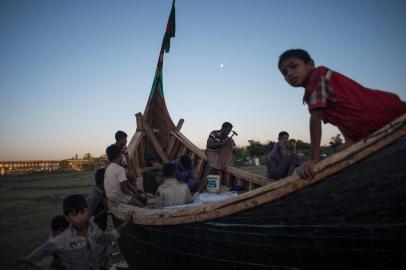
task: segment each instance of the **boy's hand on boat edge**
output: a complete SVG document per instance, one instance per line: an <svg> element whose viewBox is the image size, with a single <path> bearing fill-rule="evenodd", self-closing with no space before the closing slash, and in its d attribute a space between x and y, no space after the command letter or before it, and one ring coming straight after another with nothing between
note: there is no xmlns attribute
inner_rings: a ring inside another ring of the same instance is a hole
<svg viewBox="0 0 406 270"><path fill-rule="evenodd" d="M129 224L133 222L133 216L134 212L133 211L129 211L124 214L124 218L123 227L125 227Z"/></svg>
<svg viewBox="0 0 406 270"><path fill-rule="evenodd" d="M125 213L124 216L124 222L128 224L128 223L132 223L133 217L133 213L135 212L131 211L129 211Z"/></svg>
<svg viewBox="0 0 406 270"><path fill-rule="evenodd" d="M315 161L313 160L305 164L300 168L300 172L299 173L301 178L306 180L308 179L312 179L313 175L314 175L314 171L313 169L315 165L318 161L317 160Z"/></svg>

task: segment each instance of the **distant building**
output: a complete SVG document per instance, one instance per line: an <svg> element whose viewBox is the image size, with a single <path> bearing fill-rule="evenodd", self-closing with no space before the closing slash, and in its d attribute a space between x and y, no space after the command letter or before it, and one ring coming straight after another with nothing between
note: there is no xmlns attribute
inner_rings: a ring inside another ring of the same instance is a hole
<svg viewBox="0 0 406 270"><path fill-rule="evenodd" d="M22 173L38 171L54 171L64 169L80 171L92 171L107 165L106 159L102 158L96 158L93 160L71 159L67 160L51 160L29 161L0 161L0 175L3 175L15 173Z"/></svg>
<svg viewBox="0 0 406 270"><path fill-rule="evenodd" d="M0 162L0 175L4 175L6 174L18 172L39 171L51 171L58 170L60 167L60 161L53 161L41 160L39 161L4 161Z"/></svg>

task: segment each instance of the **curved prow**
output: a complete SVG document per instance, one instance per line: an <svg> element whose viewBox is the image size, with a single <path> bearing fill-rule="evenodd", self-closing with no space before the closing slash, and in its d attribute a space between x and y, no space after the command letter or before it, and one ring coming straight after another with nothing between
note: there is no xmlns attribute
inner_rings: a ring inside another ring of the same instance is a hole
<svg viewBox="0 0 406 270"><path fill-rule="evenodd" d="M144 113L145 123L148 123L149 127L155 135L164 150L165 150L169 142L169 132L175 129L175 126L171 118L166 105L164 95L162 73L164 54L169 52L170 46L170 41L172 37L175 37L175 30L176 26L175 21L175 1L173 1L171 10L161 47L154 78L148 101Z"/></svg>

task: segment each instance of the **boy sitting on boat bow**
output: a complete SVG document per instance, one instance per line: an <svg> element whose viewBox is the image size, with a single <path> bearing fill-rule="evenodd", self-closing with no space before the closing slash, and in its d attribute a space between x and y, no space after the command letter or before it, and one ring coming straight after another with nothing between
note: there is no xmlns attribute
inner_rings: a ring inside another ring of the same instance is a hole
<svg viewBox="0 0 406 270"><path fill-rule="evenodd" d="M303 102L307 104L310 114L311 159L312 160L301 169L300 174L302 178L310 178L313 174L313 168L319 159L321 135L321 121L337 126L344 137L345 143L341 149L354 143L369 135L406 112L406 103L401 101L397 95L387 92L376 90L366 88L354 81L337 72L322 66L316 68L314 61L306 51L301 49L291 49L283 53L279 58L278 67L287 82L294 87L305 87Z"/></svg>

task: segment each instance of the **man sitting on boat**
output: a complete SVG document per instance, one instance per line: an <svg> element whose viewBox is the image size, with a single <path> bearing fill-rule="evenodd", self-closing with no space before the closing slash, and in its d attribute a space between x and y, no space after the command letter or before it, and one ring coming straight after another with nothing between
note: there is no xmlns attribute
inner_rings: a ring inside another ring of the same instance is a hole
<svg viewBox="0 0 406 270"><path fill-rule="evenodd" d="M284 178L288 176L292 175L293 171L296 167L300 166L300 160L298 156L294 153L288 155L287 149L287 145L289 141L289 134L285 131L281 131L278 135L278 142L275 143L271 151L268 156L267 161L267 176L272 179L277 180ZM296 152L295 145L293 145L294 149L293 153Z"/></svg>
<svg viewBox="0 0 406 270"><path fill-rule="evenodd" d="M113 203L124 203L134 205L139 207L143 207L144 205L139 199L139 194L136 188L127 178L126 173L124 168L120 165L123 158L123 155L120 148L117 144L113 144L106 148L106 152L107 156L110 163L105 172L104 185L106 193L107 199Z"/></svg>
<svg viewBox="0 0 406 270"><path fill-rule="evenodd" d="M176 178L180 181L186 183L190 190L196 183L197 179L197 178L194 166L192 161L190 157L186 155L184 155L179 158L172 161L170 162L175 165L176 169Z"/></svg>
<svg viewBox="0 0 406 270"><path fill-rule="evenodd" d="M210 133L207 141L206 152L208 162L202 178L197 184L194 189L195 192L201 192L205 190L207 186L207 176L214 170L223 170L227 168L230 163L232 159L232 155L236 153L236 145L233 139L228 136L233 128L232 124L228 122L224 122L220 130L215 130Z"/></svg>
<svg viewBox="0 0 406 270"><path fill-rule="evenodd" d="M171 163L168 163L163 166L163 171L165 178L164 183L158 187L157 192L157 196L155 202L155 208L159 208L190 203L192 199L191 193L188 187L185 183L180 181L175 178L176 173L176 169L175 165Z"/></svg>

